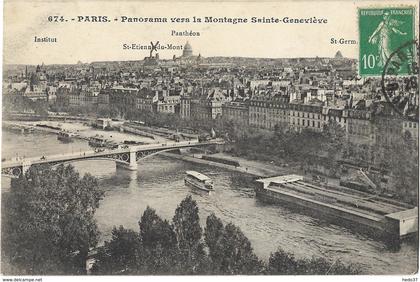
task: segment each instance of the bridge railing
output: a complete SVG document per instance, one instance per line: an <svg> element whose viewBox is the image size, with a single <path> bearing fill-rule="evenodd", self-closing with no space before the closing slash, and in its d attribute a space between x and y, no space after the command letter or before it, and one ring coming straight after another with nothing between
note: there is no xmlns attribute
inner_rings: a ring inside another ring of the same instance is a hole
<svg viewBox="0 0 420 282"><path fill-rule="evenodd" d="M194 140L177 142L166 143L152 144L133 146L126 148L111 149L107 149L103 151L97 151L93 150L70 153L57 154L53 155L37 157L25 158L20 158L17 160L11 160L2 162L2 167L4 168L23 165L21 164L26 163L30 163L34 164L47 163L55 161L62 161L76 159L82 159L88 157L97 157L104 156L112 154L118 154L141 151L172 148L187 147L191 146L200 145L217 144L223 141L218 139L215 139L204 142L199 142L198 140Z"/></svg>

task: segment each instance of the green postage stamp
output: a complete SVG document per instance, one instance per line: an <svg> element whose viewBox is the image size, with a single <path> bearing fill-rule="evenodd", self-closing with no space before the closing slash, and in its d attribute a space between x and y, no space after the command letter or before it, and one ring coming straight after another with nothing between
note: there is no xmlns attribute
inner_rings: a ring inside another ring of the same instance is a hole
<svg viewBox="0 0 420 282"><path fill-rule="evenodd" d="M359 21L359 74L362 76L381 76L385 67L393 52L398 52L400 47L405 46L404 53L399 54L405 60L413 60L415 52L414 45L408 42L414 42L415 36L415 30L414 23L415 11L413 7L401 8L373 8L359 9L358 13ZM400 66L392 68L394 75L407 75L411 74L410 64L404 64Z"/></svg>

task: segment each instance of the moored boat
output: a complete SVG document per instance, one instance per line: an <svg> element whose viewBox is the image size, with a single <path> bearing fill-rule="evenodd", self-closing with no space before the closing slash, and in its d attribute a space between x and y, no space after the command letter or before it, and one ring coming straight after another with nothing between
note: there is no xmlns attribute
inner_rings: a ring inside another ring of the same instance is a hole
<svg viewBox="0 0 420 282"><path fill-rule="evenodd" d="M213 185L213 181L207 176L198 172L194 171L186 171L186 175L184 179L185 183L186 184L198 189L209 193L214 190Z"/></svg>
<svg viewBox="0 0 420 282"><path fill-rule="evenodd" d="M72 137L74 137L74 135L73 134L68 132L60 131L57 136L57 139L63 142L73 142Z"/></svg>
<svg viewBox="0 0 420 282"><path fill-rule="evenodd" d="M93 147L105 147L107 144L107 140L103 138L99 137L92 137L90 138L89 139L88 144Z"/></svg>

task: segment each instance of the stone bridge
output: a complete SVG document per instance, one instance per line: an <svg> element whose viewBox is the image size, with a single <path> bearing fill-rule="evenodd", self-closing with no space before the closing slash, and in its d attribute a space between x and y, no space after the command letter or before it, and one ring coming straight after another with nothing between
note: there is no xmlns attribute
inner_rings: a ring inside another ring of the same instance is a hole
<svg viewBox="0 0 420 282"><path fill-rule="evenodd" d="M220 145L225 143L222 139L213 139L205 142L200 142L196 140L190 141L175 142L132 146L122 149L106 149L100 152L92 150L82 152L63 154L51 155L47 156L19 159L6 160L2 162L2 166L1 171L2 175L13 177L18 177L28 169L31 165L42 164L59 165L57 164L68 163L84 160L112 160L120 167L131 170L137 170L137 161L160 152L183 148L198 147L212 145Z"/></svg>

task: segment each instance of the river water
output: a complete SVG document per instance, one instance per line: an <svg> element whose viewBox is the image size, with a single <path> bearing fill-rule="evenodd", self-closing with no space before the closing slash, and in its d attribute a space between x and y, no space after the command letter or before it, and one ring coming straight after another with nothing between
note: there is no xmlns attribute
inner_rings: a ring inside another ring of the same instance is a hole
<svg viewBox="0 0 420 282"><path fill-rule="evenodd" d="M206 217L213 212L226 223L232 222L240 228L250 240L257 255L266 260L278 246L293 253L298 257L323 256L332 261L339 259L344 262L359 263L362 267L363 272L373 274L407 274L415 272L417 268L417 249L414 243L403 243L399 251L389 251L383 243L341 227L308 216L293 212L281 206L265 204L255 199L251 177L217 168L156 156L139 162L138 171L118 170L112 161L82 161L73 164L81 174L88 172L98 177L101 189L105 190L105 195L95 216L101 233L101 240L108 240L113 226L121 225L138 231L138 221L147 206L153 207L160 216L169 220L173 217L175 209L183 198L191 194L198 204L203 228ZM2 158L29 157L82 151L90 149L86 141L80 140L65 144L57 140L55 135L42 133L19 134L4 132L2 139ZM195 170L210 176L215 181L215 191L212 195L196 194L183 181L185 170ZM10 180L2 176L2 194L10 191Z"/></svg>

